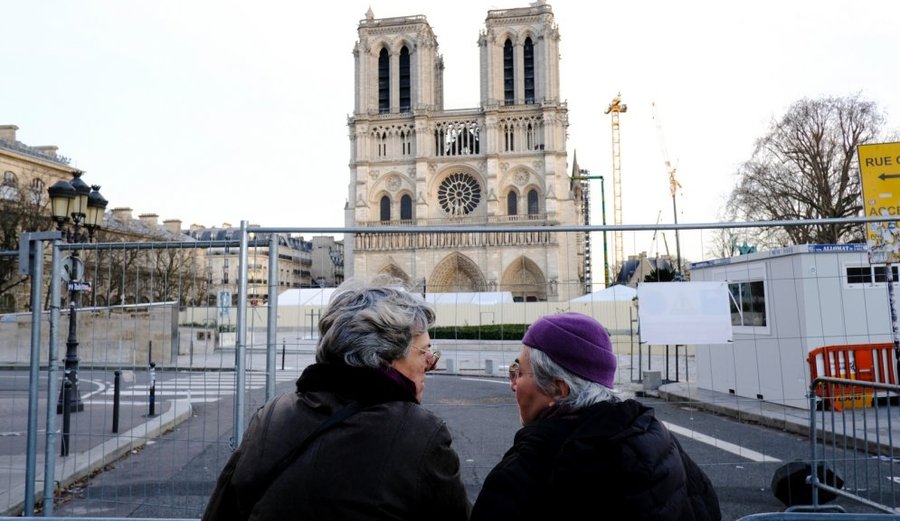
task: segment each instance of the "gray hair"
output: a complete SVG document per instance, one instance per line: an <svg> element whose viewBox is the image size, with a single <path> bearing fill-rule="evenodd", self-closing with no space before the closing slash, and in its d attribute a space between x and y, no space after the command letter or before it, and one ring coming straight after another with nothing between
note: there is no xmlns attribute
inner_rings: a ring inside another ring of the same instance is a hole
<svg viewBox="0 0 900 521"><path fill-rule="evenodd" d="M580 377L565 369L556 363L547 355L541 351L527 346L522 347L529 352L536 385L546 394L553 397L557 405L574 410L580 409L601 402L608 401L612 402L620 400L615 390L608 388L603 385ZM568 385L570 393L565 397L560 397L555 381L562 380Z"/></svg>
<svg viewBox="0 0 900 521"><path fill-rule="evenodd" d="M319 322L320 337L317 345L316 362L329 363L358 367L382 368L407 355L413 336L424 333L435 323L435 313L431 306L420 296L404 289L401 282L394 280L366 284L348 280L337 288Z"/></svg>

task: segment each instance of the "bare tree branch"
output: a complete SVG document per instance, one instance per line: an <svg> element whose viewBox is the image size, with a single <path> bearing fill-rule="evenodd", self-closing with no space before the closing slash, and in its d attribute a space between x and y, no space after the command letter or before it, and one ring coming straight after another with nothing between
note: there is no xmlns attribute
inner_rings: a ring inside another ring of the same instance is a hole
<svg viewBox="0 0 900 521"><path fill-rule="evenodd" d="M738 169L739 181L728 199L728 212L734 219L753 220L781 220L847 217L861 215L862 201L856 148L861 144L879 141L886 118L874 103L854 96L840 98L803 99L794 103L780 121L773 121L767 134L758 140L752 157ZM762 246L771 247L808 243L862 242L865 238L862 226L849 224L830 224L826 225L786 227L761 233L758 241Z"/></svg>

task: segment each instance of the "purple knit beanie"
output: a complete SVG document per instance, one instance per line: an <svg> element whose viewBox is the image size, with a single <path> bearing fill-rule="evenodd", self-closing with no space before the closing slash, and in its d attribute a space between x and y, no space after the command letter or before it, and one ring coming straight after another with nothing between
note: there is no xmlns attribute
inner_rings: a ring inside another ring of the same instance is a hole
<svg viewBox="0 0 900 521"><path fill-rule="evenodd" d="M534 322L528 329L522 340L523 344L543 352L557 364L576 375L593 382L601 384L608 388L613 388L617 361L612 349L610 338L602 325L590 316L573 312L568 312L543 317Z"/></svg>

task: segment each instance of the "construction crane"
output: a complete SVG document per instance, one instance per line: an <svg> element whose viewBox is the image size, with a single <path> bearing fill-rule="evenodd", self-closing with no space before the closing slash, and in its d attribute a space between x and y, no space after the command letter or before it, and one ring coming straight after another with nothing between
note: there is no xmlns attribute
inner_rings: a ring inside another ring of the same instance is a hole
<svg viewBox="0 0 900 521"><path fill-rule="evenodd" d="M672 200L674 224L678 225L678 217L676 195L678 190L681 186L676 177L676 167L672 165L669 159L664 137L662 126L655 102L651 102L652 108L652 116L656 123L656 127L660 146L664 162L669 178L669 187ZM676 280L682 280L680 248L679 230L675 228L676 252L675 276Z"/></svg>
<svg viewBox="0 0 900 521"><path fill-rule="evenodd" d="M651 247L650 251L656 251L656 258L653 269L656 271L658 279L662 270L659 258L659 254L657 238L657 234L661 234L665 249L665 256L664 258L670 267L672 265L670 252L665 232L659 232L658 228L655 228L653 234L651 241ZM657 217L656 224L658 226L661 218L662 210L660 210Z"/></svg>
<svg viewBox="0 0 900 521"><path fill-rule="evenodd" d="M612 133L613 183L613 225L622 225L622 200L621 177L621 158L619 124L619 114L627 111L627 105L621 102L620 92L612 101L604 114L611 114ZM622 231L616 230L613 234L613 265L617 274L624 261Z"/></svg>

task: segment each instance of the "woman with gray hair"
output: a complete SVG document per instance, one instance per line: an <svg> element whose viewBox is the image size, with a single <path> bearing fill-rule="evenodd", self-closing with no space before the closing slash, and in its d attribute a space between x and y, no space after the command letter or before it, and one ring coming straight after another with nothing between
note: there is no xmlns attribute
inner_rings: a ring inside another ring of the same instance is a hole
<svg viewBox="0 0 900 521"><path fill-rule="evenodd" d="M420 405L425 385L425 372L434 368L439 354L432 350L428 329L435 321L434 311L421 297L392 283L365 285L348 280L335 291L319 323L320 336L316 353L316 363L306 368L298 379L295 393L281 395L262 407L252 418L242 442L223 469L202 519L207 520L325 519L466 520L470 506L460 475L460 463L444 421Z"/></svg>
<svg viewBox="0 0 900 521"><path fill-rule="evenodd" d="M522 341L523 345L509 373L523 426L516 434L513 445L488 475L473 507L471 520L515 519L523 520L572 519L583 517L585 512L601 519L672 521L691 520L718 521L721 517L717 496L709 479L681 447L678 441L654 415L653 410L632 399L622 401L614 391L617 362L608 333L599 322L587 315L570 312L542 317L529 327Z"/></svg>

